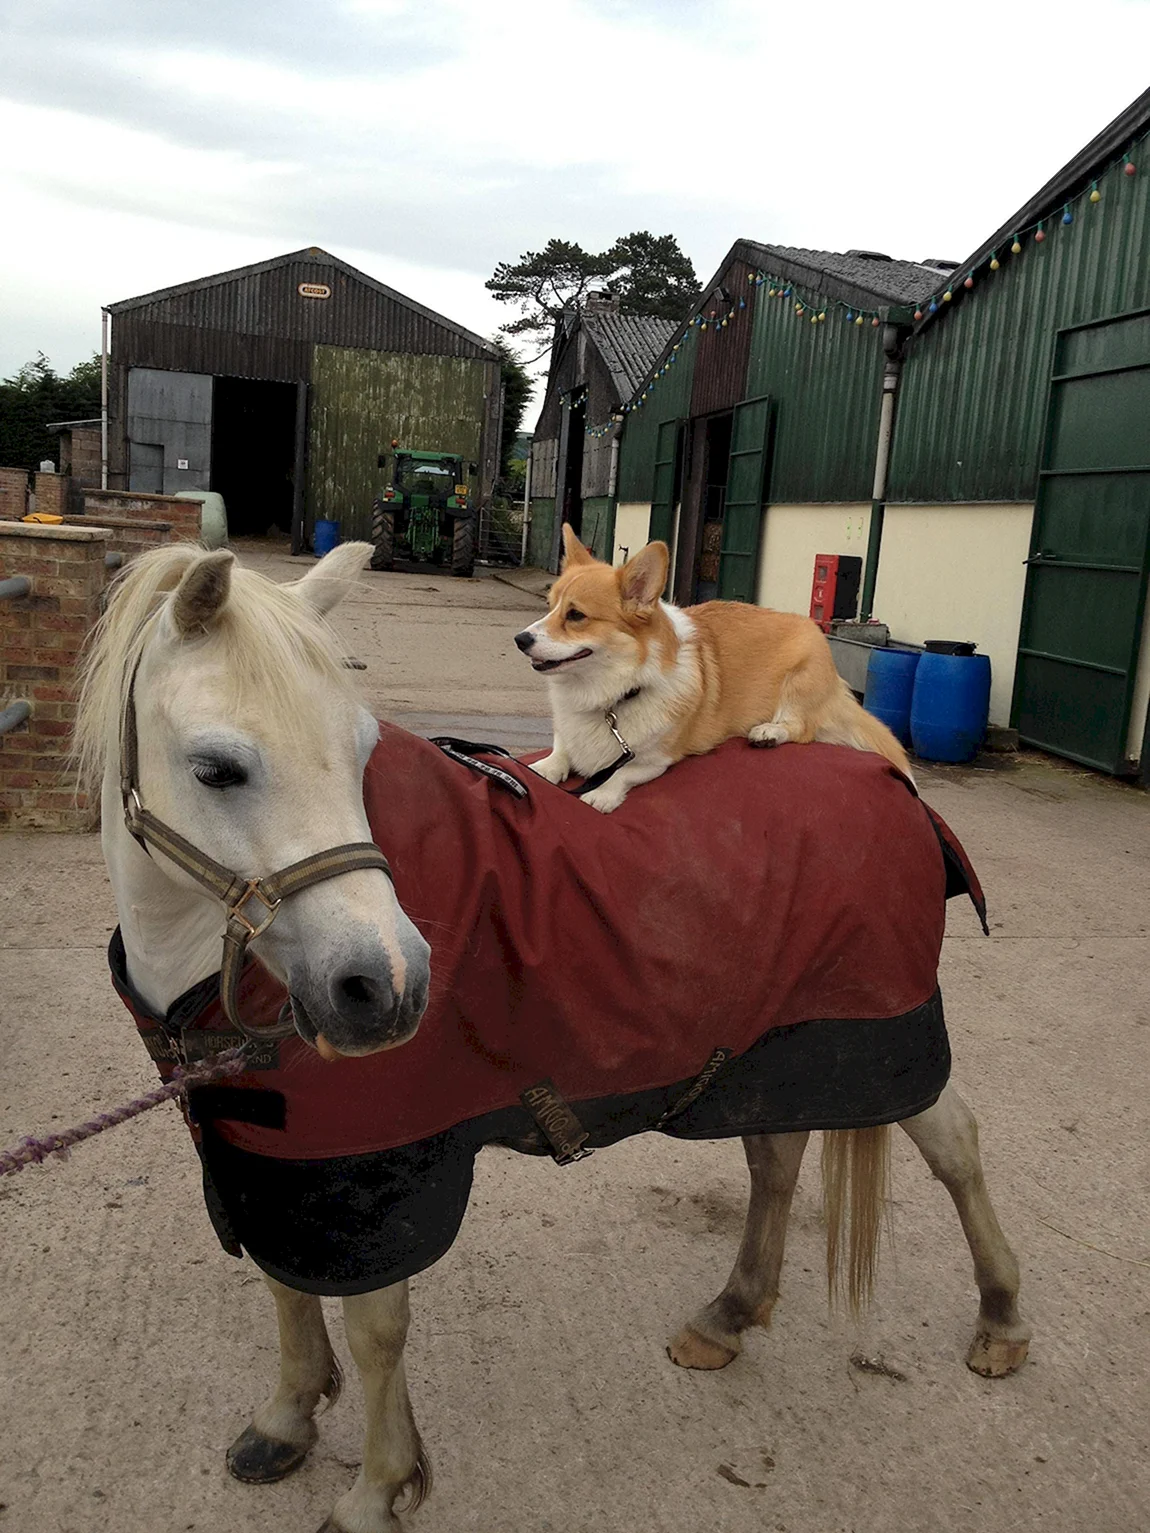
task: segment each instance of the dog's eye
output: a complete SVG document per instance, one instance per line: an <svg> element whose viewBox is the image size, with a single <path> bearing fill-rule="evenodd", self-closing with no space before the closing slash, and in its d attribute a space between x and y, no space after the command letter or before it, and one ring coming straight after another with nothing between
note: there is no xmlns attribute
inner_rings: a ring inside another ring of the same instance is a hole
<svg viewBox="0 0 1150 1533"><path fill-rule="evenodd" d="M244 785L247 781L246 771L237 763L219 760L203 760L192 763L192 773L200 783L215 789L222 789Z"/></svg>
<svg viewBox="0 0 1150 1533"><path fill-rule="evenodd" d="M569 622L581 622L586 620L586 615L581 611L572 608L567 611L565 620Z"/></svg>

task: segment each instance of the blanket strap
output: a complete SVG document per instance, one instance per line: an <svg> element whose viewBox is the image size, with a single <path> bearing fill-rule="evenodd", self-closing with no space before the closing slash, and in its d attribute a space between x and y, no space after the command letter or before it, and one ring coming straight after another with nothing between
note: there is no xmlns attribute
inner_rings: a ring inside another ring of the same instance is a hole
<svg viewBox="0 0 1150 1533"><path fill-rule="evenodd" d="M667 1109L652 1127L657 1130L662 1128L673 1119L677 1117L697 1100L713 1083L716 1077L735 1055L731 1048L720 1047L715 1049L703 1069L691 1084Z"/></svg>
<svg viewBox="0 0 1150 1533"><path fill-rule="evenodd" d="M550 1079L544 1080L520 1093L520 1101L533 1118L551 1147L552 1155L557 1165L568 1165L589 1156L593 1151L584 1147L589 1135L570 1106L560 1094Z"/></svg>
<svg viewBox="0 0 1150 1533"><path fill-rule="evenodd" d="M496 756L512 759L510 752L496 745L468 741L448 736L430 737L429 743L434 745L449 758L492 779L521 799L528 797L528 790L525 784L508 772L490 762L478 759L479 755Z"/></svg>

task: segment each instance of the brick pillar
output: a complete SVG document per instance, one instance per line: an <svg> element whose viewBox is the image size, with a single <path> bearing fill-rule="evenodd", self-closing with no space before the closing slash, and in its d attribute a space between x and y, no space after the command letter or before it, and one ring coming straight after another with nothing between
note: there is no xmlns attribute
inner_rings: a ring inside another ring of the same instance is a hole
<svg viewBox="0 0 1150 1533"><path fill-rule="evenodd" d="M106 531L102 529L0 522L0 578L17 575L30 576L33 590L26 598L0 600L0 702L30 701L33 715L26 723L0 737L0 826L72 831L94 829L98 823L99 801L75 792L75 779L68 766L76 707L78 659L83 641L98 617L105 576Z"/></svg>
<svg viewBox="0 0 1150 1533"><path fill-rule="evenodd" d="M0 468L0 519L21 519L26 513L29 476L26 470L11 468Z"/></svg>
<svg viewBox="0 0 1150 1533"><path fill-rule="evenodd" d="M53 473L37 472L34 480L36 511L63 516L71 515L78 509L82 511L82 499L77 506L78 495L69 476Z"/></svg>

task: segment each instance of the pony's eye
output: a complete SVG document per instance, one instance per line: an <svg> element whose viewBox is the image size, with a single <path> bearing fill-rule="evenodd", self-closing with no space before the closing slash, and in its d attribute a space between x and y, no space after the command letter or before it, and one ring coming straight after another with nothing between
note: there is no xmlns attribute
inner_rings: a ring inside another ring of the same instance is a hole
<svg viewBox="0 0 1150 1533"><path fill-rule="evenodd" d="M573 608L568 610L565 617L565 621L570 622L581 622L586 620L586 615L581 611Z"/></svg>
<svg viewBox="0 0 1150 1533"><path fill-rule="evenodd" d="M236 763L224 761L200 761L193 764L192 769L193 774L199 782L212 788L219 789L244 785L248 779L244 769Z"/></svg>

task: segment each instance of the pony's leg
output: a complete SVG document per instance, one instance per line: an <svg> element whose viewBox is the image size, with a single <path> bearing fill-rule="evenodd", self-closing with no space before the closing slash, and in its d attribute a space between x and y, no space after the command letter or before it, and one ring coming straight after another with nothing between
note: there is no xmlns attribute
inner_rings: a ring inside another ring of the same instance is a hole
<svg viewBox="0 0 1150 1533"><path fill-rule="evenodd" d="M400 1525L393 1512L394 1501L406 1487L410 1493L406 1511L414 1510L430 1490L431 1472L415 1424L408 1395L402 1355L409 1321L408 1288L406 1281L369 1293L343 1299L346 1331L351 1352L361 1376L365 1396L366 1424L363 1463L353 1487L339 1500L320 1533L398 1533Z"/></svg>
<svg viewBox="0 0 1150 1533"><path fill-rule="evenodd" d="M326 1331L319 1297L291 1289L265 1274L264 1279L275 1298L281 1350L279 1385L270 1399L255 1412L251 1423L229 1449L226 1461L231 1474L242 1481L261 1483L282 1479L302 1462L318 1435L312 1417L322 1393L334 1404L341 1388L341 1374Z"/></svg>
<svg viewBox="0 0 1150 1533"><path fill-rule="evenodd" d="M724 1290L680 1330L667 1351L678 1366L711 1369L725 1367L741 1349L740 1333L755 1323L768 1327L777 1296L789 1214L808 1132L747 1136L742 1139L750 1171L751 1191L743 1236L736 1262Z"/></svg>
<svg viewBox="0 0 1150 1533"><path fill-rule="evenodd" d="M972 1256L981 1299L976 1334L966 1357L969 1368L988 1377L1002 1377L1019 1367L1027 1356L1030 1330L1018 1313L1019 1270L1017 1261L1001 1230L985 1186L979 1153L977 1124L971 1110L953 1087L948 1085L934 1106L900 1124L917 1147L936 1178L942 1182L954 1201Z"/></svg>

